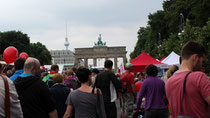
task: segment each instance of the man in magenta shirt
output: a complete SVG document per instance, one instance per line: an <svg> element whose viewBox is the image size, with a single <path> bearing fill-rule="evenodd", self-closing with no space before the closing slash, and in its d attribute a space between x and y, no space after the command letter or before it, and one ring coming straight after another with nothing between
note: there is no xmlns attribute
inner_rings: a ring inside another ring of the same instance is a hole
<svg viewBox="0 0 210 118"><path fill-rule="evenodd" d="M208 78L204 73L199 71L201 70L202 64L206 57L208 53L206 50L202 45L198 43L193 41L189 41L189 42L185 44L182 48L181 54L182 62L180 67L177 73L176 73L170 78L169 79L166 84L166 92L169 102L171 110L171 115L175 118L180 115L199 118L209 118L208 106L210 105L210 82ZM185 93L183 102L182 103L183 93L183 88L185 76L190 72L191 72L187 78L186 85ZM181 114L181 110L182 108L182 112Z"/></svg>

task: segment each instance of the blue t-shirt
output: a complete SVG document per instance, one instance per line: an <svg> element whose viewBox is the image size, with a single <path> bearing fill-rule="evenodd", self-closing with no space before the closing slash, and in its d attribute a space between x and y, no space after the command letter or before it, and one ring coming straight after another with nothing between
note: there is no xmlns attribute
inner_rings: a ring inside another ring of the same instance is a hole
<svg viewBox="0 0 210 118"><path fill-rule="evenodd" d="M11 81L13 81L20 75L25 71L22 69L19 70L17 70L10 78Z"/></svg>

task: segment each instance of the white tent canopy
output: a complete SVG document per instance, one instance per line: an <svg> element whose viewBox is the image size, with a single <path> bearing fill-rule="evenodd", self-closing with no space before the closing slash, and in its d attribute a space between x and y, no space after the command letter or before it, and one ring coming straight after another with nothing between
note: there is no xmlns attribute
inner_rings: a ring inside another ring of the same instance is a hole
<svg viewBox="0 0 210 118"><path fill-rule="evenodd" d="M162 62L163 63L170 65L168 66L175 65L181 65L179 64L179 60L180 56L173 51L169 54L170 55L166 57Z"/></svg>

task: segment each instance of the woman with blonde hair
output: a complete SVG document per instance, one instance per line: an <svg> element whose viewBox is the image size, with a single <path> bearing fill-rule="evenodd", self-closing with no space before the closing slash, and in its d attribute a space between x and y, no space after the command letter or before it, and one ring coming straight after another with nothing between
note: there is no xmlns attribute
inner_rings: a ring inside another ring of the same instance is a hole
<svg viewBox="0 0 210 118"><path fill-rule="evenodd" d="M162 80L166 83L169 78L179 69L179 67L175 65L174 65L170 66L170 67L166 73L166 75L162 77Z"/></svg>
<svg viewBox="0 0 210 118"><path fill-rule="evenodd" d="M178 66L174 65L172 65L168 70L166 73L166 76L168 80L179 68Z"/></svg>

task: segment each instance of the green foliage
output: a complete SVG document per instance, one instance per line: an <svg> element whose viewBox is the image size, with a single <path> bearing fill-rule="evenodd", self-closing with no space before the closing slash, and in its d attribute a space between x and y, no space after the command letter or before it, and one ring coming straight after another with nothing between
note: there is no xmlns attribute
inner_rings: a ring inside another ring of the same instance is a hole
<svg viewBox="0 0 210 118"><path fill-rule="evenodd" d="M0 54L0 60L3 61L3 56L4 55Z"/></svg>
<svg viewBox="0 0 210 118"><path fill-rule="evenodd" d="M51 60L52 58L49 51L48 51L46 47L39 42L38 43L34 43L30 44L30 39L27 34L25 34L20 31L9 31L5 32L0 32L0 60L3 60L2 56L5 49L10 46L14 46L18 50L19 54L22 52L26 52L30 57L34 57L40 60L41 65L46 64L51 64Z"/></svg>
<svg viewBox="0 0 210 118"><path fill-rule="evenodd" d="M150 29L147 27L148 28L141 27L138 32L138 39L139 39L136 44L134 51L130 54L131 59L135 58L136 57L143 51L144 51L144 50L146 46L147 39L149 34Z"/></svg>
<svg viewBox="0 0 210 118"><path fill-rule="evenodd" d="M50 53L44 45L43 45L39 42L35 43L31 43L30 45L30 48L31 56L37 58L40 62L41 65L46 65L51 64L52 57L51 57Z"/></svg>
<svg viewBox="0 0 210 118"><path fill-rule="evenodd" d="M135 47L133 52L130 54L130 58L132 59L136 57L143 51L147 52L147 53L155 58L162 59L160 58L165 57L173 51L180 55L181 49L181 48L186 42L190 40L194 40L203 44L208 50L210 53L210 11L210 4L209 0L165 0L163 3L163 10L158 10L157 12L148 15L148 19L149 19L147 27L140 27L139 31L138 32L138 40ZM180 14L181 12L184 16L184 33L180 36L178 36L180 23ZM210 65L210 54L207 58L208 61L208 65ZM210 72L210 68L208 66L208 72Z"/></svg>
<svg viewBox="0 0 210 118"><path fill-rule="evenodd" d="M165 26L165 24L167 21L167 19L165 19L165 12L160 10L159 11L155 12L157 13L151 14L147 17L149 18L148 24L151 28L152 32L157 33L153 35L157 36L156 37L158 41L159 42L161 42L159 43L163 42L163 39L167 37L168 37L168 33L167 26ZM161 35L160 39L159 40L159 35Z"/></svg>
<svg viewBox="0 0 210 118"><path fill-rule="evenodd" d="M30 43L29 43L30 41L28 36L26 35L28 34L24 34L20 31L7 31L9 32L4 32L0 33L0 54L3 54L3 52L7 47L12 46L16 47L19 53L24 52L29 53L29 47Z"/></svg>
<svg viewBox="0 0 210 118"><path fill-rule="evenodd" d="M210 51L210 18L209 20L206 24L205 26L201 27L192 27L188 24L190 24L188 20L187 21L186 27L185 30L186 32L184 33L185 37L185 42L182 43L186 43L188 39L189 40L194 40L201 43L202 44L203 44L208 51L209 53ZM210 55L208 55L207 58L207 62L208 64L206 65L210 65ZM210 75L209 71L210 73L210 66L207 66L207 71Z"/></svg>

